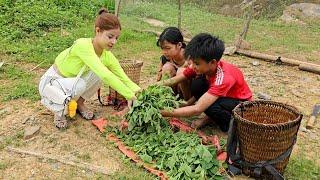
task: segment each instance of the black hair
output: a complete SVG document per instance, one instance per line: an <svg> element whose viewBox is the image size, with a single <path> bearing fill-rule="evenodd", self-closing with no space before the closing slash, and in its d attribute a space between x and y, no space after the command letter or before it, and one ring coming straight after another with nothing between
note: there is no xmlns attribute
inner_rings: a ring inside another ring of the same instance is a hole
<svg viewBox="0 0 320 180"><path fill-rule="evenodd" d="M187 60L189 58L193 60L202 59L209 63L213 60L217 61L218 62L221 58L225 49L224 42L217 37L211 35L207 33L201 33L197 35L187 44L184 55Z"/></svg>
<svg viewBox="0 0 320 180"><path fill-rule="evenodd" d="M177 44L181 42L182 44L182 48L185 48L186 46L186 45L183 41L183 36L181 32L178 28L174 27L168 27L162 32L156 44L157 44L158 47L161 47L161 44L165 41L166 41L173 44Z"/></svg>

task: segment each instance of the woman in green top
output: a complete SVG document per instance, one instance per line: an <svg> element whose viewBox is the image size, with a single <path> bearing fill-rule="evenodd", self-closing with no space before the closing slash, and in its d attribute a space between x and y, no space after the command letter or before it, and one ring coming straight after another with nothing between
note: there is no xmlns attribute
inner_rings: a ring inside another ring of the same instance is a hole
<svg viewBox="0 0 320 180"><path fill-rule="evenodd" d="M55 63L51 67L42 77L39 84L39 91L42 98L41 101L43 104L48 103L47 96L43 95L43 91L46 85L54 79L56 84L61 85L66 92L74 90L74 96L72 98L77 100L77 109L81 116L86 119L93 119L94 113L84 106L84 101L89 99L100 87L102 83L106 84L121 94L129 101L128 105L130 106L133 99L135 99L135 92L139 91L140 87L130 80L124 72L115 56L110 51L117 41L120 34L121 28L120 22L116 16L107 12L104 8L100 10L95 22L95 36L93 39L89 38L83 38L76 40L72 46L59 54L55 60ZM65 117L66 112L64 110L60 112L55 112L55 116L54 121L57 128L67 128L67 121ZM83 74L74 88L73 86L75 78L79 74Z"/></svg>

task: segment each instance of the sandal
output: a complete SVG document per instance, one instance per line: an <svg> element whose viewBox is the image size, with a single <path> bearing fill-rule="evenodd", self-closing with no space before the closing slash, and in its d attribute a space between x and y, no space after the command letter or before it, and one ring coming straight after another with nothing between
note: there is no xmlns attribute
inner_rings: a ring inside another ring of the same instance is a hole
<svg viewBox="0 0 320 180"><path fill-rule="evenodd" d="M87 120L92 120L94 117L95 116L93 112L88 110L82 111L77 110L77 111L81 116L83 118Z"/></svg>
<svg viewBox="0 0 320 180"><path fill-rule="evenodd" d="M68 123L67 125L67 120L65 116L62 116L62 117L58 115L54 115L54 123L56 127L60 130L61 130L67 129Z"/></svg>

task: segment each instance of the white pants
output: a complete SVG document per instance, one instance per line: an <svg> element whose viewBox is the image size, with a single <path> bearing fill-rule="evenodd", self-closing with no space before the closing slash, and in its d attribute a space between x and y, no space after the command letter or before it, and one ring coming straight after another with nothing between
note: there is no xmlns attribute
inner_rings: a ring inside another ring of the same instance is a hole
<svg viewBox="0 0 320 180"><path fill-rule="evenodd" d="M102 83L99 77L97 76L91 71L81 76L80 81L74 86L76 78L67 78L60 76L52 66L51 66L43 76L41 77L39 85L39 91L41 98L42 96L41 101L47 101L45 100L47 99L43 98L42 93L44 88L52 79L56 79L57 80L53 81L53 85L58 86L63 86L66 92L71 92L74 87L74 95L73 99L78 100L80 96L81 97L86 100L89 100L97 91L100 87L101 87ZM60 112L55 112L61 116L63 112L65 114L68 112L63 110Z"/></svg>

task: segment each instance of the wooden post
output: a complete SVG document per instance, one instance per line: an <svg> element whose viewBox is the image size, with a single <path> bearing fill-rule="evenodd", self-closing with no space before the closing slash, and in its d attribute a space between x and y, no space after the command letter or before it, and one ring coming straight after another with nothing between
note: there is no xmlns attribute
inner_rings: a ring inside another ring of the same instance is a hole
<svg viewBox="0 0 320 180"><path fill-rule="evenodd" d="M248 14L247 13L247 18L245 23L244 26L243 31L240 35L241 38L245 40L247 35L250 23L253 17L254 9L254 4L252 3L249 8L250 8Z"/></svg>
<svg viewBox="0 0 320 180"><path fill-rule="evenodd" d="M246 14L246 20L243 26L243 29L238 38L236 41L235 45L238 50L241 46L242 41L243 42L242 40L245 40L247 36L248 31L250 24L250 23L253 18L254 10L254 2L250 2L250 4L244 9L248 9L247 13Z"/></svg>
<svg viewBox="0 0 320 180"><path fill-rule="evenodd" d="M121 0L115 0L115 14L118 18L119 14L120 6Z"/></svg>
<svg viewBox="0 0 320 180"><path fill-rule="evenodd" d="M178 27L181 31L181 20L182 16L181 3L182 0L178 0L178 12L179 10L178 15Z"/></svg>

